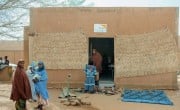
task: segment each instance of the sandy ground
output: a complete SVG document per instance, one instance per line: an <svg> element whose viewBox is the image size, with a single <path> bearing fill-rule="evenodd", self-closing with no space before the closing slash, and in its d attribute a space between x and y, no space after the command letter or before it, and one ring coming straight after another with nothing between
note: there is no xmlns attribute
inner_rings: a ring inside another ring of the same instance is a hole
<svg viewBox="0 0 180 110"><path fill-rule="evenodd" d="M109 96L107 96L103 94L88 94L76 93L76 95L80 97L85 101L89 101L92 103L91 106L66 106L60 103L60 99L58 99L59 93L60 95L60 90L58 89L49 89L50 99L50 106L45 109L46 110L180 110L180 90L176 90L176 91L171 90L165 91L168 96L174 104L173 106L165 105L153 104L139 103L127 102L123 102L119 99L121 99L120 94ZM3 83L0 82L0 110L15 110L14 106L14 102L10 100L9 99L11 88L11 84ZM33 108L37 105L36 103L32 103L28 102L27 104L28 106L28 110L34 110ZM179 86L180 89L180 75L179 78L179 82L178 80Z"/></svg>

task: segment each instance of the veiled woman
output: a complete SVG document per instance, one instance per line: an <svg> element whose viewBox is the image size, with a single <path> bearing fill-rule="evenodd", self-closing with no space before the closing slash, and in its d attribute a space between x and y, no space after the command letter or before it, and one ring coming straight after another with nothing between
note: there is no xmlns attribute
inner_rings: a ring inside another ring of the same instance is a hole
<svg viewBox="0 0 180 110"><path fill-rule="evenodd" d="M47 84L48 78L44 63L41 61L39 61L38 64L38 68L36 72L35 79L34 77L35 81L34 80L35 84L35 89L38 95L38 100L39 104L44 106L48 106L49 104L48 100L49 98L47 87Z"/></svg>
<svg viewBox="0 0 180 110"><path fill-rule="evenodd" d="M32 66L28 66L28 70L26 72L27 75L30 83L32 96L32 100L29 101L33 101L36 102L37 100L37 96L35 90L33 79L34 75L35 75L35 71L33 65Z"/></svg>
<svg viewBox="0 0 180 110"><path fill-rule="evenodd" d="M13 76L12 85L12 89L10 99L14 101L16 101L15 106L16 110L27 110L26 101L27 100L31 99L32 97L31 93L31 89L29 81L27 76L24 70L24 62L23 60L19 60L17 66L17 67Z"/></svg>

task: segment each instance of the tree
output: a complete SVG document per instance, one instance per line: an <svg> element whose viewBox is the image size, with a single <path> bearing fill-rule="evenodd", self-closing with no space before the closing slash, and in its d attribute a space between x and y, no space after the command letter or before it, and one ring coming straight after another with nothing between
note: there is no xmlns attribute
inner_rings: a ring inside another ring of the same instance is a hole
<svg viewBox="0 0 180 110"><path fill-rule="evenodd" d="M32 7L71 7L88 6L92 6L95 4L91 3L85 5L85 0L0 0L0 40L8 39L9 40L22 40L23 38L23 27L29 24L29 8Z"/></svg>

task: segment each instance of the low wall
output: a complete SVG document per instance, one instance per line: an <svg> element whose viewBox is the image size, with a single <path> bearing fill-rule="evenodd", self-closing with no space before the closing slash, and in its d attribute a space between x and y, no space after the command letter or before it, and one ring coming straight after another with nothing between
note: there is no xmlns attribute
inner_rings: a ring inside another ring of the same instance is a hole
<svg viewBox="0 0 180 110"><path fill-rule="evenodd" d="M6 66L5 68L1 69L0 70L0 81L10 81L11 79L12 71L12 67Z"/></svg>
<svg viewBox="0 0 180 110"><path fill-rule="evenodd" d="M158 74L142 76L128 77L120 77L115 79L115 82L117 86L124 88L136 88L153 89L178 89L177 82L177 76L176 72L172 73L168 73Z"/></svg>
<svg viewBox="0 0 180 110"><path fill-rule="evenodd" d="M168 73L149 75L143 76L125 77L119 77L115 78L114 82L115 82L116 87L125 88L133 88L150 89L178 89L177 82L177 76L176 72L172 73ZM82 70L78 69L79 70L47 70L48 74L48 87L57 88L61 88L67 86L67 79L69 73L71 75L70 82L70 87L75 88L83 88L85 77L85 75Z"/></svg>
<svg viewBox="0 0 180 110"><path fill-rule="evenodd" d="M57 70L49 69L47 70L48 76L48 87L59 88L61 88L67 86L68 75L71 75L70 80L70 87L74 88L79 87L83 87L84 82L85 78L85 75L82 69L73 69L65 70L67 69Z"/></svg>

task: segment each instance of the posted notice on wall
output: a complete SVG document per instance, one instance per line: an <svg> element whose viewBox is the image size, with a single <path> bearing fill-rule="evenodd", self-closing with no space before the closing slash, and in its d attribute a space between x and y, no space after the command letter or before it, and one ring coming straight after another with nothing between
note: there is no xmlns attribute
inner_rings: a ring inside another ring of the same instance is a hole
<svg viewBox="0 0 180 110"><path fill-rule="evenodd" d="M94 32L107 32L107 24L94 24Z"/></svg>

